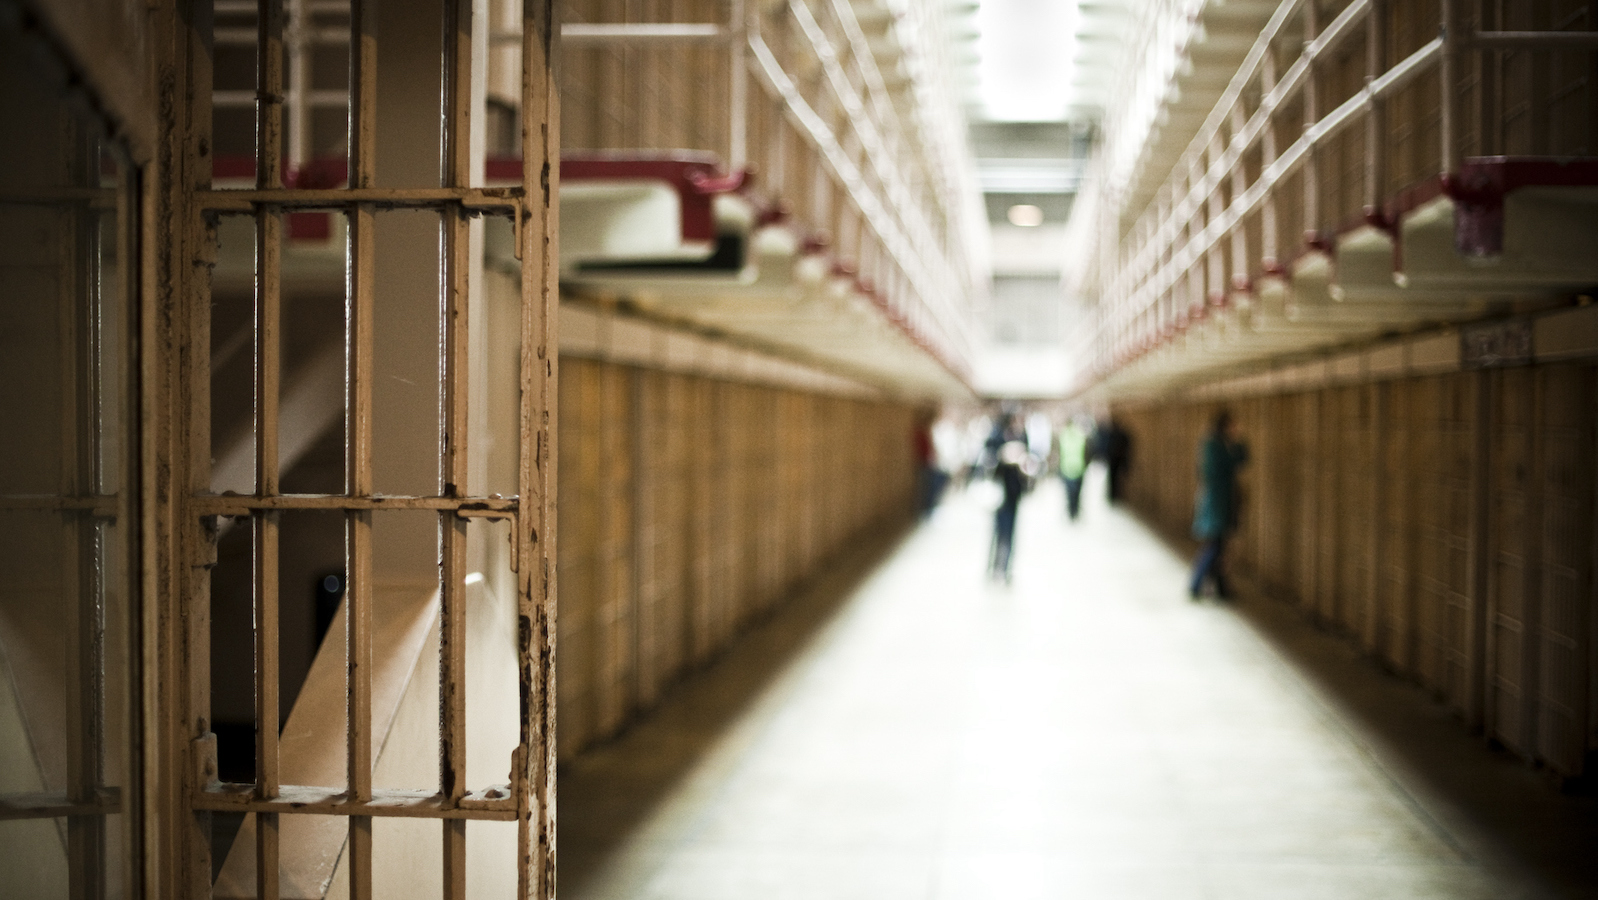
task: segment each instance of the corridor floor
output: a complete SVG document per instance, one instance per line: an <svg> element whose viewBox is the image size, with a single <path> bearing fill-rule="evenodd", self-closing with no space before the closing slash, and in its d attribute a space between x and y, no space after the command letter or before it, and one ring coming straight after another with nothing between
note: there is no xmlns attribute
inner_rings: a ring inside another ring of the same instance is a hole
<svg viewBox="0 0 1598 900"><path fill-rule="evenodd" d="M1237 606L1190 602L1183 591L1184 562L1129 514L1104 505L1092 480L1081 522L1066 523L1057 481L1042 485L1021 507L1013 585L991 583L983 572L995 496L985 484L951 496L930 520L872 563L846 565L672 695L665 706L618 740L589 752L564 770L560 786L559 888L565 900L835 900L1092 898L1098 900L1595 897L1586 870L1598 845L1592 801L1563 797L1522 765L1495 755L1419 694L1307 626L1281 604L1247 597Z"/></svg>

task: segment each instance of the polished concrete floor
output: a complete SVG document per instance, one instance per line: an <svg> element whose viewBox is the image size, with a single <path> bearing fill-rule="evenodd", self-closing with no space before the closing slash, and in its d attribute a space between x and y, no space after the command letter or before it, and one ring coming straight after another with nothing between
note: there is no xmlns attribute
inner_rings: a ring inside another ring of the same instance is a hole
<svg viewBox="0 0 1598 900"><path fill-rule="evenodd" d="M1591 800L1563 796L1535 773L1487 748L1415 689L1385 675L1336 639L1312 630L1281 604L1246 594L1236 606L1186 599L1183 560L1128 513L1104 505L1092 481L1082 521L1066 523L1057 484L1045 484L1022 504L1013 585L993 584L983 572L995 496L985 484L949 498L932 519L903 540L863 551L673 694L667 705L615 742L595 749L566 768L560 784L559 885L563 900L688 900L1060 898L1167 900L1598 897L1598 815Z"/></svg>

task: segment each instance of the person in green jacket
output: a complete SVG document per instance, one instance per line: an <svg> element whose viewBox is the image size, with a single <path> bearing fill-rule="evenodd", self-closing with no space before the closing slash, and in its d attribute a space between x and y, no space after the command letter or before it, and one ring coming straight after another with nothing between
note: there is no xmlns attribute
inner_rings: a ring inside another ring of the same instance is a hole
<svg viewBox="0 0 1598 900"><path fill-rule="evenodd" d="M1083 480L1088 462L1089 433L1075 417L1067 420L1057 434L1059 471L1065 486L1068 517L1074 521L1078 518Z"/></svg>
<svg viewBox="0 0 1598 900"><path fill-rule="evenodd" d="M1223 408L1216 415L1212 429L1200 445L1198 457L1199 489L1196 498L1192 534L1202 545L1193 570L1189 594L1195 600L1199 598L1206 578L1213 580L1218 598L1228 599L1230 595L1224 568L1224 554L1227 538L1237 525L1238 505L1236 472L1248 459L1248 449L1234 437L1230 413Z"/></svg>

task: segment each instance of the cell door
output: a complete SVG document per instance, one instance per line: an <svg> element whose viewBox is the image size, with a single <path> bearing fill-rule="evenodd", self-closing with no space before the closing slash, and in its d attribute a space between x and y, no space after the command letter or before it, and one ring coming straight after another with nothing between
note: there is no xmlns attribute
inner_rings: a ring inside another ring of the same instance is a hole
<svg viewBox="0 0 1598 900"><path fill-rule="evenodd" d="M229 898L553 896L553 524L555 139L551 4L530 1L204 0L189 9L192 130L184 144L192 268L181 325L185 490L179 518L190 577L183 590L184 666L179 720L193 756L185 774L187 895ZM519 187L484 188L487 143L506 131L518 133L525 174Z"/></svg>

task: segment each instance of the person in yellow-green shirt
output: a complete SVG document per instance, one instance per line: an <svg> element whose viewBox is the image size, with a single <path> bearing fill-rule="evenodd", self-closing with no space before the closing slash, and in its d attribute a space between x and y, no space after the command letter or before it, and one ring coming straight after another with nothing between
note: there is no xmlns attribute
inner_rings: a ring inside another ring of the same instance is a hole
<svg viewBox="0 0 1598 900"><path fill-rule="evenodd" d="M1075 522L1079 515L1082 484L1088 461L1089 430L1076 418L1069 419L1057 434L1059 471L1065 486L1068 517Z"/></svg>

